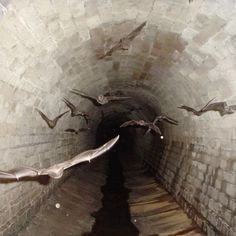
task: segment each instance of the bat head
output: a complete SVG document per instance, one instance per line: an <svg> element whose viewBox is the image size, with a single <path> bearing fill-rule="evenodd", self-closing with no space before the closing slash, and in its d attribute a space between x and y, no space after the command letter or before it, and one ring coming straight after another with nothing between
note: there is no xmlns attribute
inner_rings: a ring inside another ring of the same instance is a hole
<svg viewBox="0 0 236 236"><path fill-rule="evenodd" d="M144 125L145 123L145 121L143 120L141 120L139 121L140 125Z"/></svg>

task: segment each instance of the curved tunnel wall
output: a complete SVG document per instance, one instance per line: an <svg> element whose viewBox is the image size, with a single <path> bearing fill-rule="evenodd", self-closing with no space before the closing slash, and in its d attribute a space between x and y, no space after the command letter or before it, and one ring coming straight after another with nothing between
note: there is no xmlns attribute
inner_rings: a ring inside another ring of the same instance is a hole
<svg viewBox="0 0 236 236"><path fill-rule="evenodd" d="M165 146L164 155L160 158L153 146L153 138L139 139L138 132L135 138L137 154L141 147L146 150L143 157L157 172L169 190L181 196L215 227L222 232L228 231L228 224L235 230L235 198L236 194L235 167L235 115L220 117L218 113L211 112L197 118L177 108L181 103L200 107L213 97L220 101L224 100L231 104L236 104L235 89L235 20L236 2L229 0L222 1L200 0L189 1L155 0L129 1L115 0L67 0L20 0L0 0L0 8L0 68L1 98L0 102L1 112L1 170L10 169L23 163L37 167L46 167L54 163L70 158L78 152L94 145L96 127L100 120L100 111L93 108L92 104L69 93L70 88L77 88L96 95L109 90L122 90L125 94L133 97L133 101L105 108L105 113L110 114L116 110L123 112L131 107L144 106L144 110L132 117L151 119L157 114L165 113L179 120L180 124L176 127L164 124ZM0 187L1 232L8 232L9 228L16 227L34 211L33 207L44 198L56 181L47 187L34 182L2 183ZM67 109L61 101L64 96L79 105L93 117L97 118L92 124L92 132L77 135L64 134L63 129L85 126L84 121L66 116L54 130L49 130L34 109L39 108L52 117ZM148 24L132 43L128 51L115 52L112 57L104 60L97 59L104 49L127 34L145 20Z"/></svg>

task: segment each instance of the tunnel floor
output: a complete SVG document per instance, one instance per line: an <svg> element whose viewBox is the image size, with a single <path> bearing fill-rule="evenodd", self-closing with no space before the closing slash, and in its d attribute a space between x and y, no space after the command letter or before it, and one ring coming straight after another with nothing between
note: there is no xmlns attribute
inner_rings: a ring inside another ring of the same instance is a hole
<svg viewBox="0 0 236 236"><path fill-rule="evenodd" d="M113 152L112 158L109 158L109 162L107 174L107 180L105 185L101 189L104 196L102 200L103 205L101 209L97 212L93 214L96 220L91 233L82 234L85 236L122 236L134 236L139 235L137 228L132 224L130 217L129 206L127 201L129 197L129 190L123 186L125 180L122 171L122 166L119 159L119 155L115 152Z"/></svg>
<svg viewBox="0 0 236 236"><path fill-rule="evenodd" d="M198 236L203 235L174 200L155 180L147 171L143 166L141 162L131 155L125 154L119 155L119 159L115 153L109 157L105 157L98 159L90 164L80 167L76 173L69 178L58 188L55 191L36 215L32 218L27 227L18 234L20 236L56 236L79 236L83 235L92 236L100 235L107 236L132 236L136 235L145 236L153 236L162 235L168 236L175 235ZM60 204L60 208L55 207L58 202Z"/></svg>

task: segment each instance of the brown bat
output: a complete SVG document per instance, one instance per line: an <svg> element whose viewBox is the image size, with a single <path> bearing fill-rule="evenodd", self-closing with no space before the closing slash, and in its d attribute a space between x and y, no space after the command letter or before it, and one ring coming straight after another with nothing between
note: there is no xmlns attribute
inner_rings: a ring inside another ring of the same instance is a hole
<svg viewBox="0 0 236 236"><path fill-rule="evenodd" d="M89 118L88 114L84 113L85 112L80 111L80 109L73 104L68 100L64 98L63 100L66 105L68 106L71 111L71 116L73 117L78 116L82 116L85 120L88 125L89 119Z"/></svg>
<svg viewBox="0 0 236 236"><path fill-rule="evenodd" d="M43 112L38 109L36 109L42 118L47 124L49 128L53 129L56 125L59 119L63 116L65 116L63 115L69 112L69 111L64 112L52 120L49 119Z"/></svg>
<svg viewBox="0 0 236 236"><path fill-rule="evenodd" d="M69 128L63 131L65 131L65 132L78 134L79 133L78 130L72 129L73 128Z"/></svg>
<svg viewBox="0 0 236 236"><path fill-rule="evenodd" d="M26 167L21 167L9 170L10 171L0 171L0 179L13 179L18 180L25 177L35 177L45 175L47 175L55 179L61 178L63 175L64 170L68 169L69 168L82 162L86 162L86 161L90 162L93 159L103 154L112 148L114 144L118 141L119 137L119 135L118 135L100 147L95 149L89 150L86 151L79 154L70 160L57 164L54 165L46 169L37 169L30 167L24 166Z"/></svg>
<svg viewBox="0 0 236 236"><path fill-rule="evenodd" d="M76 89L71 90L71 92L82 97L90 100L93 104L97 106L101 106L106 104L110 102L117 101L126 100L132 98L130 97L113 96L112 96L108 94L102 95L98 95L97 97L91 96L83 92Z"/></svg>
<svg viewBox="0 0 236 236"><path fill-rule="evenodd" d="M63 131L68 132L78 134L81 132L84 132L90 130L89 126L88 128L81 128L77 130L70 128L69 128Z"/></svg>
<svg viewBox="0 0 236 236"><path fill-rule="evenodd" d="M216 98L214 98L210 100L204 107L199 110L195 110L195 109L188 106L183 105L177 108L184 109L189 112L192 112L194 115L199 116L200 116L205 113L211 111L219 112L220 115L223 116L227 114L233 114L235 111L235 105L229 106L228 106L226 102L220 102L210 103Z"/></svg>
<svg viewBox="0 0 236 236"><path fill-rule="evenodd" d="M146 24L146 21L145 21L136 28L130 33L126 36L122 38L116 43L112 47L112 48L107 51L107 52L97 58L101 59L105 58L107 56L111 56L113 52L114 52L118 50L128 50L130 44L133 40L141 31Z"/></svg>
<svg viewBox="0 0 236 236"><path fill-rule="evenodd" d="M143 127L148 128L148 129L145 134L146 134L152 130L156 133L160 134L161 136L162 134L160 130L155 124L154 122L147 122L143 120L129 120L131 121L127 121L123 123L120 127L123 128L121 127L134 126L139 126Z"/></svg>

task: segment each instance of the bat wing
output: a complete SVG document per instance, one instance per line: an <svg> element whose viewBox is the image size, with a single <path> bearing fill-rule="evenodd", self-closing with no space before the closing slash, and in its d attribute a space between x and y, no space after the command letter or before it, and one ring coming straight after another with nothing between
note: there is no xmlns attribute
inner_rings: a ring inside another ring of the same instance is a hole
<svg viewBox="0 0 236 236"><path fill-rule="evenodd" d="M100 147L95 149L89 150L81 153L72 159L70 165L71 166L75 165L81 162L89 161L89 162L93 159L103 154L111 149L115 144L118 140L119 139L119 135L114 138L110 140L104 144Z"/></svg>
<svg viewBox="0 0 236 236"><path fill-rule="evenodd" d="M162 134L160 129L158 129L160 128L155 125L152 125L149 127L157 133L161 135Z"/></svg>
<svg viewBox="0 0 236 236"><path fill-rule="evenodd" d="M106 143L100 147L95 149L86 151L79 154L70 160L57 164L52 166L47 169L42 169L40 172L41 175L48 175L53 178L57 179L62 177L64 170L68 169L69 168L82 162L90 161L95 158L101 155L111 149L114 144L118 141L119 137L120 136L117 136Z"/></svg>
<svg viewBox="0 0 236 236"><path fill-rule="evenodd" d="M188 106L183 105L177 108L183 109L189 112L194 112L192 113L197 112L196 110Z"/></svg>
<svg viewBox="0 0 236 236"><path fill-rule="evenodd" d="M126 39L130 40L130 41L134 39L141 31L146 24L146 21L141 24L130 33L127 35Z"/></svg>
<svg viewBox="0 0 236 236"><path fill-rule="evenodd" d="M71 111L71 112L76 109L75 105L74 105L68 100L64 98L63 100L66 105L68 106Z"/></svg>
<svg viewBox="0 0 236 236"><path fill-rule="evenodd" d="M67 112L64 112L55 118L52 122L53 123L56 125L59 119L65 115L65 114L69 112L70 111L65 111Z"/></svg>
<svg viewBox="0 0 236 236"><path fill-rule="evenodd" d="M53 120L53 121L48 118L43 112L38 109L36 109L42 118L47 124L49 128L53 129L55 126L55 120Z"/></svg>
<svg viewBox="0 0 236 236"><path fill-rule="evenodd" d="M112 48L111 48L106 52L102 55L98 57L98 59L102 59L108 56L111 56L113 52L119 48L119 42L117 43L115 43L113 47L112 45Z"/></svg>
<svg viewBox="0 0 236 236"><path fill-rule="evenodd" d="M67 113L70 111L66 111L64 112L55 118L58 119L59 119Z"/></svg>
<svg viewBox="0 0 236 236"><path fill-rule="evenodd" d="M205 107L203 111L213 111L224 112L227 106L227 103L225 102L217 102L209 104L206 108Z"/></svg>
<svg viewBox="0 0 236 236"><path fill-rule="evenodd" d="M214 98L212 99L208 102L207 103L200 111L202 112L209 111L207 109L209 105L212 105L210 103L216 98Z"/></svg>
<svg viewBox="0 0 236 236"><path fill-rule="evenodd" d="M36 109L44 121L46 121L47 125L50 121L50 120L43 112L38 109Z"/></svg>
<svg viewBox="0 0 236 236"><path fill-rule="evenodd" d="M120 127L125 127L130 126L139 125L139 122L134 120L129 120L131 121L127 121L123 123Z"/></svg>
<svg viewBox="0 0 236 236"><path fill-rule="evenodd" d="M157 118L157 121L160 120L160 121L163 120L169 123L174 125L178 125L178 121L166 115L164 115L157 117L154 121L154 125L156 122L155 122Z"/></svg>
<svg viewBox="0 0 236 236"><path fill-rule="evenodd" d="M131 97L119 96L106 96L107 100L110 101L115 101L124 100L131 99Z"/></svg>
<svg viewBox="0 0 236 236"><path fill-rule="evenodd" d="M27 177L34 177L40 175L40 171L36 169L29 167L22 167L18 168L12 169L6 172L2 171L0 171L0 179L14 179L19 180L20 178Z"/></svg>
<svg viewBox="0 0 236 236"><path fill-rule="evenodd" d="M72 133L77 131L74 129L69 128L63 131L68 132L72 132Z"/></svg>
<svg viewBox="0 0 236 236"><path fill-rule="evenodd" d="M83 92L76 89L72 89L70 92L80 96L84 98L86 98L94 102L95 101L96 103L97 99L98 98L89 95Z"/></svg>
<svg viewBox="0 0 236 236"><path fill-rule="evenodd" d="M95 149L86 151L78 155L70 160L57 164L52 166L47 169L43 169L39 170L29 167L22 167L10 170L5 172L6 171L0 171L0 179L14 179L19 180L20 178L27 177L33 177L41 175L48 175L53 178L59 178L63 175L63 171L68 168L72 166L82 162L89 161L101 155L111 149L114 144L118 141L119 137L120 136L117 136L106 143L100 147Z"/></svg>

